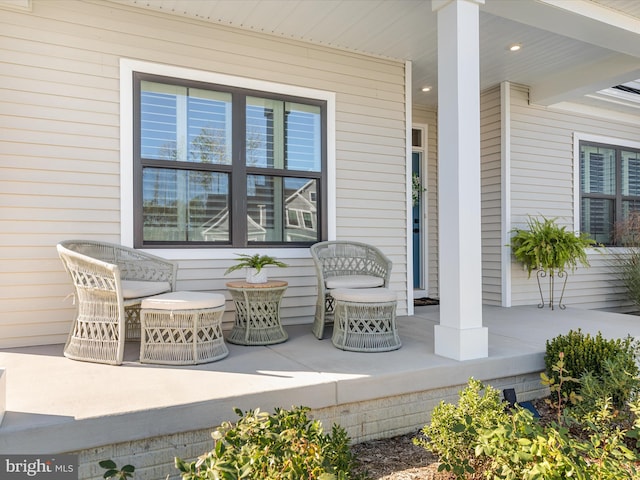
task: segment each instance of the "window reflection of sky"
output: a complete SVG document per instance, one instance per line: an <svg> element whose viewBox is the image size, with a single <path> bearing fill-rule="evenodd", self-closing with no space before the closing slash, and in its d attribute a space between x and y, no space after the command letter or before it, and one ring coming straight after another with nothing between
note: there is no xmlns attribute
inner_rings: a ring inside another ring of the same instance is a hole
<svg viewBox="0 0 640 480"><path fill-rule="evenodd" d="M141 92L141 156L148 159L223 164L231 164L231 95L212 91L209 96L228 96L228 101L205 98L207 91L143 82L148 89ZM286 102L283 123L285 145L283 151L285 169L319 172L321 168L321 140L320 127L321 117L319 107L302 105ZM247 127L246 153L249 166L275 168L275 151L278 147L274 142L274 128L278 128L272 109L259 105L246 105ZM181 89L182 93L164 93L159 90L163 88ZM270 101L279 104L284 102ZM186 137L188 144L184 145Z"/></svg>

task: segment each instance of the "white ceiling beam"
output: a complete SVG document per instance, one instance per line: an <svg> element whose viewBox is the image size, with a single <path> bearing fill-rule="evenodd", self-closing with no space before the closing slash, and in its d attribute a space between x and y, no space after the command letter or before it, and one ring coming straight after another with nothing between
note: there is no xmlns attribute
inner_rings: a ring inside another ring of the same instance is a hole
<svg viewBox="0 0 640 480"><path fill-rule="evenodd" d="M640 58L640 20L601 6L593 2L582 0L529 0L507 1L488 0L485 5L481 7L481 11L557 34L604 48Z"/></svg>
<svg viewBox="0 0 640 480"><path fill-rule="evenodd" d="M564 101L574 100L586 94L639 78L640 74L640 21L634 18L585 0L531 0L503 1L489 0L481 10L491 14L616 52L597 62L569 71L561 72L548 78L542 83L530 86L530 102L541 105L549 105Z"/></svg>
<svg viewBox="0 0 640 480"><path fill-rule="evenodd" d="M640 78L640 61L636 58L625 55L613 54L593 63L586 64L568 71L559 72L546 78L542 83L530 85L529 100L532 104L548 106L559 102L575 100L587 94Z"/></svg>

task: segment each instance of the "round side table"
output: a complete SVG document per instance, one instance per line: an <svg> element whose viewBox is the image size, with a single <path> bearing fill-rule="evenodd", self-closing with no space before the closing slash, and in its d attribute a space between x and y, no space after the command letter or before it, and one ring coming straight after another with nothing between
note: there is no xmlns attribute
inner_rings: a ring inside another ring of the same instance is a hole
<svg viewBox="0 0 640 480"><path fill-rule="evenodd" d="M271 280L264 283L250 283L243 281L230 281L226 285L234 301L236 309L234 326L226 341L231 343L243 345L266 345L280 343L286 341L288 337L281 324L280 317L280 306L281 300L288 286L288 282L279 280Z"/></svg>

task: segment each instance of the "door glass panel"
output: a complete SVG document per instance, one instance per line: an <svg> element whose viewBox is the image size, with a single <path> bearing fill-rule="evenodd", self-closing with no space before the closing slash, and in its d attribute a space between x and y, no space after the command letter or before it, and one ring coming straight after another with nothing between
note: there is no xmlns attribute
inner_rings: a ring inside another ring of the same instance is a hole
<svg viewBox="0 0 640 480"><path fill-rule="evenodd" d="M423 269L422 248L422 229L421 214L422 208L420 195L417 202L413 205L412 212L413 244L413 285L415 289L423 288L424 284L422 276ZM422 153L418 152L412 152L412 175L416 175L421 176Z"/></svg>

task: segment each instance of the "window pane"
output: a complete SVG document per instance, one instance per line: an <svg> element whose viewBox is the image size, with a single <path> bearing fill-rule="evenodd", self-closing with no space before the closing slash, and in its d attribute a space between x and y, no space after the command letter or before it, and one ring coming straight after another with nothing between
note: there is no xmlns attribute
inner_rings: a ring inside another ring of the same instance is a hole
<svg viewBox="0 0 640 480"><path fill-rule="evenodd" d="M319 172L321 168L321 107L282 101L248 97L247 104L246 162L248 166L257 167Z"/></svg>
<svg viewBox="0 0 640 480"><path fill-rule="evenodd" d="M286 141L286 147L285 156L287 169L292 170L320 172L321 166L321 114L320 107L287 102L286 107L286 125L285 129Z"/></svg>
<svg viewBox="0 0 640 480"><path fill-rule="evenodd" d="M248 175L247 180L247 208L248 214L247 225L250 242L313 242L318 241L318 222L316 205L314 199L317 192L317 181L312 179L292 178L287 178L259 175Z"/></svg>
<svg viewBox="0 0 640 480"><path fill-rule="evenodd" d="M640 196L640 152L621 151L622 163L622 195L627 196Z"/></svg>
<svg viewBox="0 0 640 480"><path fill-rule="evenodd" d="M580 181L582 193L597 193L611 195L616 195L615 149L606 148L588 145L581 145Z"/></svg>
<svg viewBox="0 0 640 480"><path fill-rule="evenodd" d="M282 101L263 99L252 97L247 97L246 112L246 165L252 167L277 168L283 168L284 162L284 150L282 142L284 135L283 118L284 106ZM277 144L273 143L279 140Z"/></svg>
<svg viewBox="0 0 640 480"><path fill-rule="evenodd" d="M141 85L140 101L141 123L140 141L142 158L162 160L177 160L178 141L177 124L178 99L186 96L186 87L160 84L142 80Z"/></svg>
<svg viewBox="0 0 640 480"><path fill-rule="evenodd" d="M189 161L205 163L231 165L231 160L232 131L231 114L231 94L195 89L189 89L188 106L188 115Z"/></svg>
<svg viewBox="0 0 640 480"><path fill-rule="evenodd" d="M141 134L140 141L142 158L159 160L182 161L217 164L231 164L231 94L144 81L141 84Z"/></svg>
<svg viewBox="0 0 640 480"><path fill-rule="evenodd" d="M211 172L152 168L143 168L143 214L144 222L143 233L144 241L149 242L161 241L174 242L228 242L230 238L229 225L229 181L228 174Z"/></svg>
<svg viewBox="0 0 640 480"><path fill-rule="evenodd" d="M612 237L612 231L614 220L613 212L614 208L614 202L612 199L590 198L582 198L581 231L588 233L596 242L606 244L611 244L613 240Z"/></svg>

